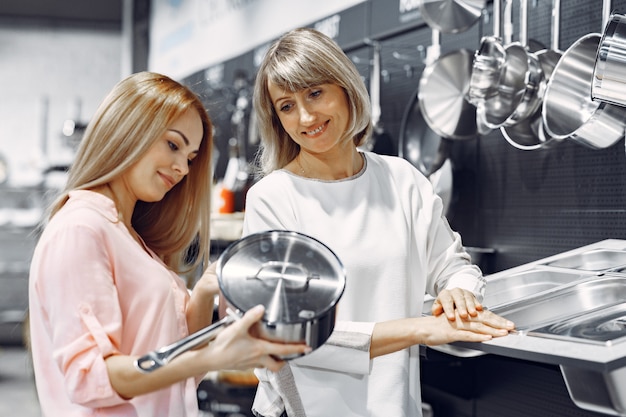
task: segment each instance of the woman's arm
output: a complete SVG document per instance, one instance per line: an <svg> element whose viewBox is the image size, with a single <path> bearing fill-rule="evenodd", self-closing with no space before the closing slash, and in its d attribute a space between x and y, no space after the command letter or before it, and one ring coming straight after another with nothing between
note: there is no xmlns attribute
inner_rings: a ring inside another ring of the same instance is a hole
<svg viewBox="0 0 626 417"><path fill-rule="evenodd" d="M215 297L219 291L219 287L217 277L215 272L216 268L216 262L209 265L192 290L190 299L187 307L186 314L188 329L191 334L211 324L213 315Z"/></svg>
<svg viewBox="0 0 626 417"><path fill-rule="evenodd" d="M370 349L370 358L392 353L419 344L431 346L444 344L458 341L481 342L490 340L494 337L506 336L509 331L514 329L514 323L489 311L483 311L477 311L475 316L461 317L457 310L455 320L449 320L446 315L430 316L415 318L409 318L377 323L374 327Z"/></svg>
<svg viewBox="0 0 626 417"><path fill-rule="evenodd" d="M264 309L261 305L251 309L239 320L222 330L210 344L202 348L185 352L166 365L149 373L143 373L135 368L134 362L138 357L122 355L112 355L105 359L106 364L111 384L120 396L127 399L164 388L188 378L205 374L210 371L223 369L244 370L257 367L277 371L284 365L284 362L276 358L280 356L308 353L311 349L304 345L272 343L253 337L250 332L250 328L263 317Z"/></svg>

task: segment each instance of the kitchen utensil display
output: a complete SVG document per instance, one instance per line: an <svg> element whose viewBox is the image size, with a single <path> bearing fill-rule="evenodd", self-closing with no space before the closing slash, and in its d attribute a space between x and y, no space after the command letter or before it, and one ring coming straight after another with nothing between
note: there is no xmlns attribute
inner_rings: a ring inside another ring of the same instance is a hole
<svg viewBox="0 0 626 417"><path fill-rule="evenodd" d="M549 136L544 129L542 118L542 105L545 89L554 69L562 54L559 48L560 38L559 34L560 28L560 0L553 0L552 9L551 40L551 48L542 49L534 53L540 65L543 75L543 80L536 94L536 98L540 101L534 113L528 117L510 126L502 126L500 130L506 140L515 147L522 150L533 150L550 147L559 142ZM521 11L527 13L526 9ZM522 6L527 8L527 4Z"/></svg>
<svg viewBox="0 0 626 417"><path fill-rule="evenodd" d="M476 107L467 100L473 57L473 53L465 49L458 50L439 56L440 34L438 30L432 29L433 43L429 51L436 51L437 58L433 60L429 59L420 79L418 96L421 112L428 125L440 136L451 139L468 139L475 138L477 134L476 117Z"/></svg>
<svg viewBox="0 0 626 417"><path fill-rule="evenodd" d="M280 343L305 343L314 350L324 344L334 329L336 305L344 292L346 280L344 267L336 255L323 243L307 235L295 232L274 230L250 235L231 244L218 258L216 272L222 295L233 312L216 323L170 345L139 358L134 365L143 372L150 372L166 364L180 354L215 338L218 332L235 321L237 314L244 313L254 306L261 304L265 307L265 315L255 328L258 337Z"/></svg>
<svg viewBox="0 0 626 417"><path fill-rule="evenodd" d="M488 127L494 129L507 125L513 125L530 116L539 106L540 102L538 95L542 87L543 75L538 59L529 51L526 33L527 19L527 0L521 0L520 41L506 44L504 48L504 62L496 89L497 93L488 96L477 106L482 108L478 115L485 118L481 121ZM505 4L504 13L507 23L512 21L512 0L507 0Z"/></svg>
<svg viewBox="0 0 626 417"><path fill-rule="evenodd" d="M591 91L592 99L622 106L626 106L626 16L617 14L611 16L602 36L598 49L593 74L593 79L591 87Z"/></svg>
<svg viewBox="0 0 626 417"><path fill-rule="evenodd" d="M419 8L422 16L428 25L432 28L445 33L456 33L465 31L475 23L480 17L482 11L486 4L486 0L419 0Z"/></svg>
<svg viewBox="0 0 626 417"><path fill-rule="evenodd" d="M544 96L542 114L544 125L549 135L556 139L569 139L593 149L599 149L608 147L614 144L624 136L624 122L625 114L623 108L606 102L594 101L591 97L591 88L598 47L602 36L597 33L591 33L580 38L565 51L555 67L546 89ZM603 22L603 28L607 22Z"/></svg>

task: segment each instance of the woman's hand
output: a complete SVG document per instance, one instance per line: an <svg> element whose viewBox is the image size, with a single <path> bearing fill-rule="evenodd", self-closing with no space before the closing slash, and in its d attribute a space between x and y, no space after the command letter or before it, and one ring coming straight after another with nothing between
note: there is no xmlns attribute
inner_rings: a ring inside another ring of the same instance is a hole
<svg viewBox="0 0 626 417"><path fill-rule="evenodd" d="M276 357L307 353L312 350L304 344L287 344L273 343L259 339L253 336L253 325L263 318L264 309L261 305L249 310L241 319L236 321L219 332L214 340L204 347L185 351L166 365L148 373L138 371L134 364L138 356L114 355L107 357L105 361L112 385L119 395L125 398L130 398L167 387L172 384L188 378L201 376L211 371L226 370L246 370L257 367L265 367L272 371L277 371L286 363Z"/></svg>
<svg viewBox="0 0 626 417"><path fill-rule="evenodd" d="M456 311L456 317L452 320L448 319L447 315L432 316L423 318L425 328L421 343L422 344L431 346L444 344L458 341L477 342L481 342L490 340L495 337L499 337L507 335L510 331L514 329L514 323L488 310L478 310L474 316L470 315L465 318L461 317L460 312Z"/></svg>
<svg viewBox="0 0 626 417"><path fill-rule="evenodd" d="M190 333L197 331L207 326L212 323L215 296L219 293L219 286L216 272L216 262L209 265L195 285L191 293L191 297L188 305L186 313L188 329Z"/></svg>
<svg viewBox="0 0 626 417"><path fill-rule="evenodd" d="M204 349L207 360L218 363L222 369L239 370L244 370L252 368L265 368L276 372L286 363L278 357L297 354L304 354L310 352L311 348L303 344L290 344L274 343L254 337L254 325L262 319L265 310L263 306L259 305L247 311L244 316L220 332L215 339Z"/></svg>
<svg viewBox="0 0 626 417"><path fill-rule="evenodd" d="M454 320L449 320L445 314L412 318L408 318L376 323L372 337L370 352L371 358L391 353L419 344L433 346L459 341L476 342L488 341L495 337L499 337L507 335L509 331L514 329L514 323L487 310L478 310L474 316L468 315L466 319L461 317L459 311L455 312Z"/></svg>
<svg viewBox="0 0 626 417"><path fill-rule="evenodd" d="M194 287L193 291L196 292L197 291L202 292L202 296L207 297L213 297L219 293L219 288L218 279L216 274L216 270L217 262L212 262L206 269L203 274L197 282Z"/></svg>
<svg viewBox="0 0 626 417"><path fill-rule="evenodd" d="M443 289L438 295L432 306L431 310L432 316L438 316L444 313L448 320L454 321L458 314L462 319L466 320L470 317L477 317L479 311L483 311L483 306L475 297L473 293L467 290L459 288L454 288L450 289Z"/></svg>

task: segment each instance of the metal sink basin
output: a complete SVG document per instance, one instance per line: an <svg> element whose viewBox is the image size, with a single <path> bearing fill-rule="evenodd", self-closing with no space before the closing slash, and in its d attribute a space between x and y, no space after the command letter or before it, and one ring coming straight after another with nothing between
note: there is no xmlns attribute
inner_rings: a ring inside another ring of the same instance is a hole
<svg viewBox="0 0 626 417"><path fill-rule="evenodd" d="M486 290L483 304L491 309L495 308L500 305L505 304L531 296L582 280L595 278L595 275L590 274L577 271L566 271L542 269L537 268L514 273L510 275L505 275L492 279L487 278ZM423 314L430 314L433 299L426 299L424 305Z"/></svg>
<svg viewBox="0 0 626 417"><path fill-rule="evenodd" d="M596 276L574 271L564 271L540 269L531 269L508 275L499 276L495 279L487 280L486 290L483 304L490 308L494 308L500 305L509 303L552 290L561 286L586 279L592 279Z"/></svg>
<svg viewBox="0 0 626 417"><path fill-rule="evenodd" d="M552 324L535 329L529 332L528 335L548 336L560 339L586 342L600 344L608 346L626 340L626 302L621 302L618 304L606 307L602 307L597 310L593 311Z"/></svg>
<svg viewBox="0 0 626 417"><path fill-rule="evenodd" d="M587 251L571 254L544 264L549 266L598 272L626 266L626 251L607 249L595 249Z"/></svg>
<svg viewBox="0 0 626 417"><path fill-rule="evenodd" d="M492 309L496 313L505 317L515 322L517 330L547 337L565 337L587 342L614 343L623 339L626 332L621 325L622 318L626 321L626 314L620 314L626 311L626 277L610 276L602 276L589 280L581 281L567 285Z"/></svg>

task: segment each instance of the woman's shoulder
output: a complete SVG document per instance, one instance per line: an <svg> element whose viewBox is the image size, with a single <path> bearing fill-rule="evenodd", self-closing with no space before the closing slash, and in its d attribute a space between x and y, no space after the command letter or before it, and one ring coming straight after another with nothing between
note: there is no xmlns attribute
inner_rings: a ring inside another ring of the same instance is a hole
<svg viewBox="0 0 626 417"><path fill-rule="evenodd" d="M368 161L368 167L371 166L375 169L382 169L403 174L421 175L418 169L412 165L409 161L399 156L387 155L382 155L371 152L364 152L365 155Z"/></svg>
<svg viewBox="0 0 626 417"><path fill-rule="evenodd" d="M291 178L292 174L285 170L279 169L268 174L261 178L252 185L248 191L248 195L262 194L269 193L274 194L283 192L287 186L288 187L291 182Z"/></svg>
<svg viewBox="0 0 626 417"><path fill-rule="evenodd" d="M118 222L118 214L115 205L113 201L101 194L92 191L82 190L70 191L68 200L65 204L52 218L49 222L47 228L52 226L59 227L70 227L68 226L81 227L88 226L92 228L99 228L104 225Z"/></svg>

